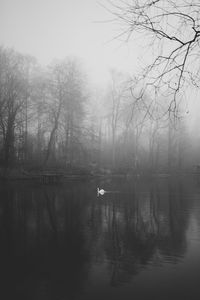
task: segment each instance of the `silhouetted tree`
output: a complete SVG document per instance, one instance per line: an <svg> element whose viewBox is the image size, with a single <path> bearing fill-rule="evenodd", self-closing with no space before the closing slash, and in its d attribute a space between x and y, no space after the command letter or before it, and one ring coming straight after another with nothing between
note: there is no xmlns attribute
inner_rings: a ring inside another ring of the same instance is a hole
<svg viewBox="0 0 200 300"><path fill-rule="evenodd" d="M150 64L145 68L141 79L145 79L146 87L151 88L155 96L162 94L169 96L168 111L170 112L177 113L177 109L178 93L182 91L184 87L193 85L199 88L199 81L200 77L199 68L199 58L200 18L200 5L198 0L180 0L176 1L166 0L135 0L131 1L127 0L123 1L108 1L108 7L111 11L124 26L120 35L122 38L123 34L129 41L134 34L141 36L144 45L144 37L152 51Z"/></svg>
<svg viewBox="0 0 200 300"><path fill-rule="evenodd" d="M11 49L0 48L0 124L2 140L2 156L4 163L5 167L10 166L13 162L15 158L15 145L16 127L20 111L21 112L25 108L26 111L26 108L28 92L27 72L28 61L26 57L18 53ZM27 117L25 112L25 117L26 127L25 131L27 135Z"/></svg>

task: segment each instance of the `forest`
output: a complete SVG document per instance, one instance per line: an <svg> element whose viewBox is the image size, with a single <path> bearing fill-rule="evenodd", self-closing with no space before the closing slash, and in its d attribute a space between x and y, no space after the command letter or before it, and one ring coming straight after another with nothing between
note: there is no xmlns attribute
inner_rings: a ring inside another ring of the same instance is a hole
<svg viewBox="0 0 200 300"><path fill-rule="evenodd" d="M200 0L194 0L45 0L0 0L0 233L0 299L43 300L100 300L104 299L125 300L200 299L200 233L200 103L199 98L200 84Z"/></svg>
<svg viewBox="0 0 200 300"><path fill-rule="evenodd" d="M146 50L146 56L144 65L140 72L127 73L116 67L109 70L110 77L104 85L92 85L80 59L75 56L67 56L62 59L55 59L48 65L42 67L34 56L23 54L12 48L0 46L0 158L1 174L6 174L12 170L17 170L21 172L31 172L52 169L70 173L89 174L127 174L190 172L198 171L200 159L199 154L200 143L198 114L199 70L199 57L198 53L200 33L200 26L199 17L200 7L198 1L185 1L181 0L176 2L159 0L155 1L128 1L122 2L106 1L106 8L114 18L114 22L119 23L118 37L124 38L129 44L140 38L139 42Z"/></svg>
<svg viewBox="0 0 200 300"><path fill-rule="evenodd" d="M54 60L48 67L41 67L35 58L1 46L0 51L0 162L2 175L11 170L17 170L21 172L37 172L42 170L53 169L70 173L87 174L108 174L112 173L129 174L180 172L193 170L194 165L198 165L198 148L200 144L198 140L194 143L192 131L192 127L188 125L188 118L186 112L175 117L168 110L170 101L157 100L147 91L142 88L140 83L128 75L116 70L110 70L110 81L103 88L95 87L90 84L78 58L67 57L62 60ZM179 112L184 112L183 100L178 106Z"/></svg>

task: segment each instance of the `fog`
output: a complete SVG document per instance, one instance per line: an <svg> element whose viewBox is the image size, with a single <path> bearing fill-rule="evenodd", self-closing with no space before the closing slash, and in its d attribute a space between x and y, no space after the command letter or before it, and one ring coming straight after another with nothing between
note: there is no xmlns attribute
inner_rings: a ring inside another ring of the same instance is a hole
<svg viewBox="0 0 200 300"><path fill-rule="evenodd" d="M200 145L198 112L199 108L198 68L195 58L198 42L198 4L193 3L194 11L179 3L174 7L169 6L165 8L156 1L156 11L151 10L154 3L148 6L135 7L135 16L140 8L145 13L138 23L131 19L130 1L116 4L106 1L98 3L87 0L84 4L79 1L40 2L26 1L11 2L1 0L0 79L0 160L2 175L6 170L16 169L28 172L53 168L64 172L90 174L144 174L196 172L200 163L199 150ZM156 18L160 21L159 30L146 21L146 14L149 20ZM167 10L172 26L168 26L163 9ZM190 40L191 32L191 19L193 23L194 38ZM188 16L179 14L178 9Z"/></svg>
<svg viewBox="0 0 200 300"><path fill-rule="evenodd" d="M74 57L67 57L61 60L54 60L46 67L40 66L35 57L24 55L10 48L1 47L0 52L1 107L0 114L1 121L0 128L0 155L2 170L15 168L30 172L52 168L66 172L95 175L96 174L116 174L135 175L178 172L194 172L198 169L200 140L198 134L199 122L197 113L199 105L195 98L194 90L186 94L185 99L177 100L177 114L169 112L171 98L162 96L155 98L148 90L144 90L139 81L128 74L111 69L108 81L101 87L91 84L80 60Z"/></svg>
<svg viewBox="0 0 200 300"><path fill-rule="evenodd" d="M56 300L72 299L76 300L105 299L160 299L199 299L200 254L200 132L199 103L200 61L199 49L200 29L200 5L198 0L70 0L0 0L0 245L0 287L0 294L5 299Z"/></svg>

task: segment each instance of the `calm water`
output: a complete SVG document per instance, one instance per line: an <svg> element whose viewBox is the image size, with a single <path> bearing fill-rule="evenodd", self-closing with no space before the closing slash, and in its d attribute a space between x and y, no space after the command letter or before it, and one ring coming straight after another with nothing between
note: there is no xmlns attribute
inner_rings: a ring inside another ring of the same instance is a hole
<svg viewBox="0 0 200 300"><path fill-rule="evenodd" d="M200 183L194 178L148 180L136 179L100 180L65 183L53 186L43 185L36 183L0 183L0 299L53 300L128 299L200 299ZM117 193L110 193L100 197L96 197L96 189L98 185L107 190L118 191Z"/></svg>

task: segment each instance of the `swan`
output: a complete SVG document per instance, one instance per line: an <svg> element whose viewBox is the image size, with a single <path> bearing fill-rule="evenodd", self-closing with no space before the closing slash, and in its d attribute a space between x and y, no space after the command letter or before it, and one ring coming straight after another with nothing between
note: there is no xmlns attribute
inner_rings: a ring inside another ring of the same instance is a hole
<svg viewBox="0 0 200 300"><path fill-rule="evenodd" d="M100 189L98 186L97 191L97 196L101 195L102 196L106 193L119 193L119 191L105 191L104 189Z"/></svg>
<svg viewBox="0 0 200 300"><path fill-rule="evenodd" d="M107 192L103 189L99 189L99 186L97 189L97 196L102 195L103 195Z"/></svg>

